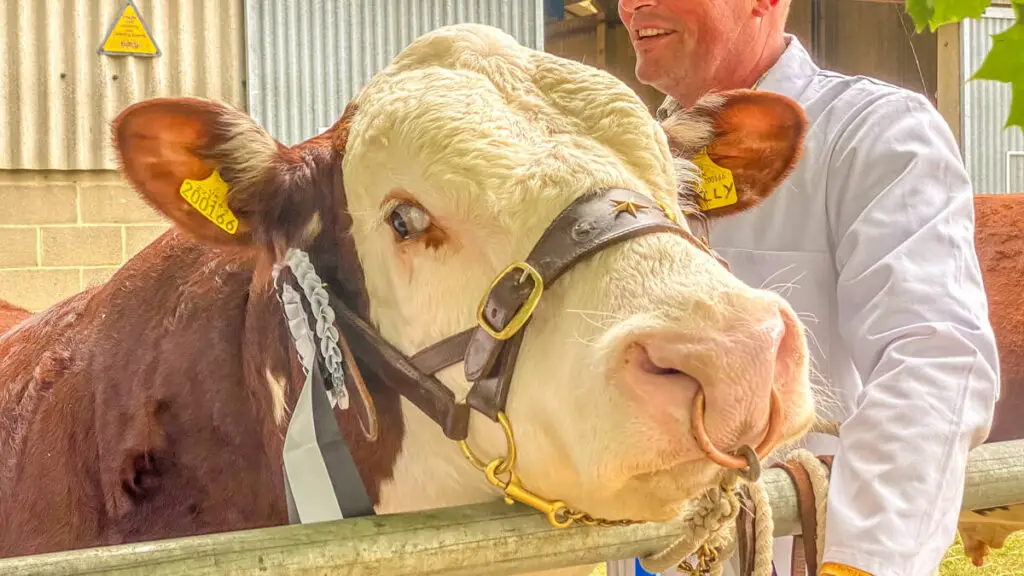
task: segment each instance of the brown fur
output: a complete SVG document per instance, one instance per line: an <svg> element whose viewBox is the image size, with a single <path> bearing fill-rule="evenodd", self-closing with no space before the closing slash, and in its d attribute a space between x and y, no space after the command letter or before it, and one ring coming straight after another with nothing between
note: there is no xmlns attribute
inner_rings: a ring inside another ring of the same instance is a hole
<svg viewBox="0 0 1024 576"><path fill-rule="evenodd" d="M290 409L296 398L301 374L271 282L268 251L245 247L222 233L218 246L199 242L178 229L169 231L127 263L104 285L73 297L38 315L34 322L0 340L0 479L0 557L275 525L287 523L281 459L285 425L276 425L266 372L288 377L286 402ZM347 118L323 137L287 151L275 161L291 163L286 178L273 182L253 180L231 206L237 214L259 214L262 219L250 219L247 233L271 250L300 236L314 211L320 212L326 230L309 249L313 258L329 255L338 267L319 271L355 309L366 315L367 304L351 239L333 138L342 138ZM404 434L397 395L364 372L380 421L380 436L374 444L365 439L350 411L337 416L373 503L378 501L380 484L390 476ZM197 167L186 175L180 166L145 165L149 177L166 178L168 172L202 179L208 174L184 156L211 143L200 138L182 144L182 165ZM163 126L173 134L198 134L180 118ZM291 194L307 200L303 210L287 211L282 197ZM116 136L130 139L132 126L114 123ZM169 144L143 139L129 143L145 148ZM190 215L172 210L187 224Z"/></svg>
<svg viewBox="0 0 1024 576"><path fill-rule="evenodd" d="M721 218L756 207L791 173L801 155L807 120L804 112L789 99L780 95L749 90L733 90L706 96L688 109L675 108L661 123L667 135L672 154L691 160L705 147L712 162L732 172L738 201L731 205L701 211L701 215L710 218Z"/></svg>
<svg viewBox="0 0 1024 576"><path fill-rule="evenodd" d="M9 330L31 315L30 311L6 301L0 300L0 334Z"/></svg>
<svg viewBox="0 0 1024 576"><path fill-rule="evenodd" d="M976 195L975 200L975 241L989 305L989 316L996 338L999 352L1001 383L1000 398L996 405L992 429L987 439L988 443L1024 439L1024 421L1021 417L1024 412L1024 312L1021 308L1021 284L1024 279L1024 244L1020 232L1024 227L1024 194ZM1024 505L1019 507L990 509L982 512L996 512L1007 518L1016 517L1016 523L999 524L997 520L973 522L969 513L962 516L959 528L966 552L976 566L981 566L990 550L1001 548L1007 536L1018 529L1024 519Z"/></svg>
<svg viewBox="0 0 1024 576"><path fill-rule="evenodd" d="M1024 421L1021 417L1024 412L1024 311L1021 307L1021 284L1024 280L1024 239L1020 236L1024 226L1024 194L1004 195L977 195L975 199L976 221L976 245L989 305L989 316L996 338L999 351L1001 380L1001 392L988 442L1024 439Z"/></svg>

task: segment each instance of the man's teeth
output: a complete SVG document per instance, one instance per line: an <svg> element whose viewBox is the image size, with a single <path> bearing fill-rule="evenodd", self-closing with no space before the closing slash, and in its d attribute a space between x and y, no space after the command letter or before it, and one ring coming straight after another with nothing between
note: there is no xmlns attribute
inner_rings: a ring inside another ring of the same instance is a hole
<svg viewBox="0 0 1024 576"><path fill-rule="evenodd" d="M637 34L639 38L643 38L666 34L670 34L669 30L653 28L645 28L639 30Z"/></svg>

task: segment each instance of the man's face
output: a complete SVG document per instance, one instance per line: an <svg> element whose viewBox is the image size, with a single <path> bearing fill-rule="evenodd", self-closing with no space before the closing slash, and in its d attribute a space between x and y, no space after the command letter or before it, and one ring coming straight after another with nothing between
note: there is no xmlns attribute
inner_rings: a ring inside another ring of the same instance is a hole
<svg viewBox="0 0 1024 576"><path fill-rule="evenodd" d="M684 86L701 91L710 89L711 80L719 66L727 59L740 30L751 17L752 0L618 0L619 16L627 28L637 56L636 75L640 81L669 94Z"/></svg>

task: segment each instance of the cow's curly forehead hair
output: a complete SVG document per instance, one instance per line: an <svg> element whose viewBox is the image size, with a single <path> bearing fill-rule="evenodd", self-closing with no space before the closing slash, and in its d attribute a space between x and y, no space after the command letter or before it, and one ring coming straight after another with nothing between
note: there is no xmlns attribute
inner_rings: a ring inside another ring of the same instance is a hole
<svg viewBox="0 0 1024 576"><path fill-rule="evenodd" d="M430 180L471 189L473 182L459 182L460 174L471 175L476 185L488 187L487 200L497 203L493 211L512 222L524 199L547 190L574 190L580 193L593 188L611 185L635 188L668 203L677 203L676 190L690 190L696 173L691 163L673 157L663 130L637 95L614 76L590 66L518 45L511 36L492 28L468 24L449 28L418 39L368 84L356 100L359 108L347 146L347 157L400 141L412 161L424 160L419 168Z"/></svg>

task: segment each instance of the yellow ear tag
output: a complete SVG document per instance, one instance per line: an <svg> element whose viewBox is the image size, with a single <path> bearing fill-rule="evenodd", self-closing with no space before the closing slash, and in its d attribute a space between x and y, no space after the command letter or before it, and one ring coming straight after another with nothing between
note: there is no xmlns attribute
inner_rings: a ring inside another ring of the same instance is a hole
<svg viewBox="0 0 1024 576"><path fill-rule="evenodd" d="M238 220L228 207L227 203L228 185L221 177L219 171L215 170L206 180L197 180L185 179L180 188L179 193L185 200L201 214L227 233L234 235L238 227Z"/></svg>
<svg viewBox="0 0 1024 576"><path fill-rule="evenodd" d="M706 152L704 147L692 160L701 171L702 175L702 181L698 186L700 197L698 204L702 210L708 210L728 206L738 202L738 197L733 176L731 170L722 167L714 163Z"/></svg>

